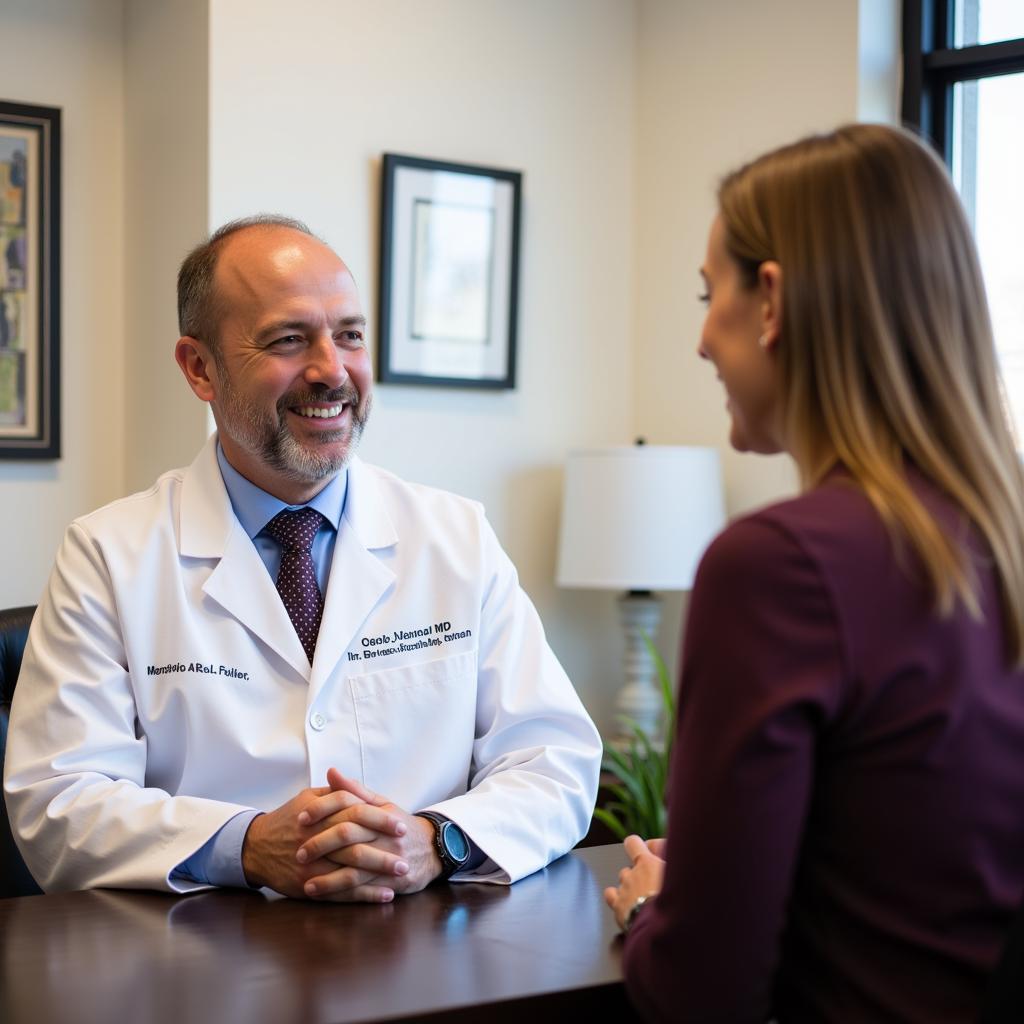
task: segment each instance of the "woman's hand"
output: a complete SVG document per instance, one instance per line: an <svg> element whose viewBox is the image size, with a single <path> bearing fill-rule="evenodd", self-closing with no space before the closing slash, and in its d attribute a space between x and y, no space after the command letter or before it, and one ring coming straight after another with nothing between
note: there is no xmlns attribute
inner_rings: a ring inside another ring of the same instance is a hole
<svg viewBox="0 0 1024 1024"><path fill-rule="evenodd" d="M664 853L666 841L665 837L659 837L646 840L646 846L651 853L662 860L666 859Z"/></svg>
<svg viewBox="0 0 1024 1024"><path fill-rule="evenodd" d="M638 835L631 835L624 841L624 848L632 863L631 867L623 868L619 874L619 887L608 887L604 892L605 901L613 910L620 928L624 929L629 913L639 898L653 896L661 890L664 871L664 860L658 855L664 851L664 839L649 840L646 844Z"/></svg>

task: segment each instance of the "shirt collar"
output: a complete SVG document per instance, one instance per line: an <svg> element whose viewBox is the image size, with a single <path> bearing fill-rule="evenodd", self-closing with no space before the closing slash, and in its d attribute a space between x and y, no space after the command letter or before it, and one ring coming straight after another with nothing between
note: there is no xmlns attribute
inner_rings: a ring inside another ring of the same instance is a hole
<svg viewBox="0 0 1024 1024"><path fill-rule="evenodd" d="M303 506L291 506L263 490L244 477L228 461L218 440L216 447L216 453L219 467L234 513L250 538L255 538L272 518L285 508L297 508ZM336 532L344 509L347 492L347 469L342 469L307 505L321 513Z"/></svg>

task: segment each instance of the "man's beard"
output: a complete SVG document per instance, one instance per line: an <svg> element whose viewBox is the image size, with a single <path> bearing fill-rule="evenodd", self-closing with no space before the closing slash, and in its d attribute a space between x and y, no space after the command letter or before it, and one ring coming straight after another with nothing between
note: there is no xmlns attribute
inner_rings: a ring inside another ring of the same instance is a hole
<svg viewBox="0 0 1024 1024"><path fill-rule="evenodd" d="M298 482L315 483L337 474L348 462L356 450L370 411L370 399L362 408L360 392L350 381L335 390L294 392L281 396L276 405L276 418L262 414L242 397L234 387L229 375L221 368L220 374L222 385L219 406L222 429L241 447L258 458L267 466ZM321 433L311 444L324 447L322 451L307 447L297 441L288 428L286 416L289 408L322 403L327 404L347 403L350 410L350 427ZM339 450L335 448L337 442L345 440L347 434L347 443Z"/></svg>

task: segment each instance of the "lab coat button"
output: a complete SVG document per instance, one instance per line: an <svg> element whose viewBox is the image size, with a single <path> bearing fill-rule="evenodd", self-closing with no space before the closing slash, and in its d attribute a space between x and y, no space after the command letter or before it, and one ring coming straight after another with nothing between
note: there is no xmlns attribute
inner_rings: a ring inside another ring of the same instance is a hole
<svg viewBox="0 0 1024 1024"><path fill-rule="evenodd" d="M313 729L320 731L324 728L327 723L326 717L321 712L315 712L310 718L310 723Z"/></svg>

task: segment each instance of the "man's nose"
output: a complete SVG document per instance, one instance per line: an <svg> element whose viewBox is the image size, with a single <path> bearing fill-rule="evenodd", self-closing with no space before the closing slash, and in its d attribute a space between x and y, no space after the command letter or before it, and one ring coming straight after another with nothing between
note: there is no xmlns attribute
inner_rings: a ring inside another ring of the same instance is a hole
<svg viewBox="0 0 1024 1024"><path fill-rule="evenodd" d="M323 384L330 388L339 387L348 377L347 371L343 358L343 352L328 331L318 335L310 348L308 359L304 374L304 380L309 384Z"/></svg>

